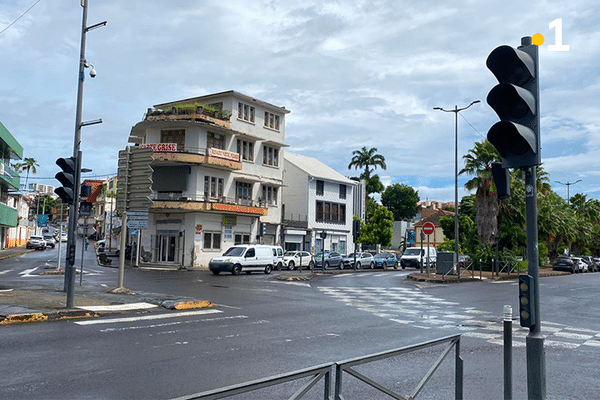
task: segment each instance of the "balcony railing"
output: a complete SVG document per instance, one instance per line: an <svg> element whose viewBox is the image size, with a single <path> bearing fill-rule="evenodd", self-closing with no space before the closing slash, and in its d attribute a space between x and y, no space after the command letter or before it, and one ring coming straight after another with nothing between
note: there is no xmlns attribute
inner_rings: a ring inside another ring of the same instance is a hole
<svg viewBox="0 0 600 400"><path fill-rule="evenodd" d="M181 120L188 121L210 123L223 127L230 128L230 122L231 112L226 110L216 110L208 108L203 108L202 105L181 105L179 106L174 106L167 110L155 109L148 109L145 119L149 121Z"/></svg>
<svg viewBox="0 0 600 400"><path fill-rule="evenodd" d="M10 165L2 160L0 160L0 178L6 182L10 185L15 189L19 189L20 184L20 180L19 175Z"/></svg>
<svg viewBox="0 0 600 400"><path fill-rule="evenodd" d="M154 152L153 157L155 161L174 161L184 163L205 164L220 168L231 170L242 170L242 164L239 154L225 150L213 148L201 148L189 146L181 146L174 143L149 143L140 145L143 148L152 148Z"/></svg>
<svg viewBox="0 0 600 400"><path fill-rule="evenodd" d="M160 208L165 206L176 209L186 209L190 211L198 211L202 210L207 211L211 210L220 211L227 211L244 214L251 214L266 215L267 211L267 204L263 201L250 200L220 196L207 196L203 194L172 192L162 192L160 193L153 193L150 197L155 203L153 208ZM156 204L160 202L178 202L184 204Z"/></svg>
<svg viewBox="0 0 600 400"><path fill-rule="evenodd" d="M308 228L308 215L289 213L285 213L283 219L283 223L286 227L295 228L301 228L305 229Z"/></svg>

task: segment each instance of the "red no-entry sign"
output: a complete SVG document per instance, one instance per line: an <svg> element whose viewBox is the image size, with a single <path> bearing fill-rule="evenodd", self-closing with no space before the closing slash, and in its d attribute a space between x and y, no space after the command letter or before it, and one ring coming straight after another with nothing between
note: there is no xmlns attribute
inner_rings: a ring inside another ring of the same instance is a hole
<svg viewBox="0 0 600 400"><path fill-rule="evenodd" d="M434 232L435 228L434 224L431 222L426 222L422 227L423 234L430 235Z"/></svg>

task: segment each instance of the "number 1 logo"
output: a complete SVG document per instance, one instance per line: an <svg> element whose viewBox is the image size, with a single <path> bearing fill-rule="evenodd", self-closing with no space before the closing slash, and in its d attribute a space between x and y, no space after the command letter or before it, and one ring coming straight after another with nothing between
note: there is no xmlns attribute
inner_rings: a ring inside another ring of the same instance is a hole
<svg viewBox="0 0 600 400"><path fill-rule="evenodd" d="M562 45L562 19L558 18L560 19L556 19L549 24L549 29L555 28L555 45L548 45L548 51L569 51L569 45Z"/></svg>
<svg viewBox="0 0 600 400"><path fill-rule="evenodd" d="M569 45L564 45L562 42L562 19L558 18L560 19L556 19L549 24L549 29L555 29L555 45L548 45L548 51L569 51ZM534 45L540 46L544 43L544 39L543 34L537 33L532 36L532 41Z"/></svg>

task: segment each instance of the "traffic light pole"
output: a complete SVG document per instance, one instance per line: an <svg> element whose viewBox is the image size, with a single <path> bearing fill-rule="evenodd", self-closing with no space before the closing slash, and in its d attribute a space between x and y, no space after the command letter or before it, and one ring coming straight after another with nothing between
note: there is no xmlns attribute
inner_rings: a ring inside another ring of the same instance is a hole
<svg viewBox="0 0 600 400"><path fill-rule="evenodd" d="M78 79L78 86L76 108L76 115L74 139L73 157L77 158L73 199L69 212L68 234L67 245L67 255L65 267L65 273L64 288L67 293L66 308L73 308L74 290L75 275L74 256L76 247L77 223L79 212L81 162L82 154L80 149L81 137L81 127L102 122L102 120L98 120L82 123L82 116L83 88L85 68L89 65L85 58L86 33L90 30L106 25L106 21L89 27L87 25L88 0L81 0L82 12L82 25Z"/></svg>
<svg viewBox="0 0 600 400"><path fill-rule="evenodd" d="M537 205L536 174L536 166L524 168L525 176L526 201L527 246L528 260L528 273L533 279L533 294L534 298L533 302L535 322L526 338L526 346L528 399L546 399L546 377L545 368L544 337L541 332L540 302L539 291L539 265L538 242Z"/></svg>
<svg viewBox="0 0 600 400"><path fill-rule="evenodd" d="M69 209L69 214L66 257L65 268L64 289L67 293L66 308L73 308L74 298L74 290L76 270L74 257L76 248L77 223L79 210L79 198L81 166L81 151L79 150L73 154L76 158L75 183L74 187L73 202Z"/></svg>

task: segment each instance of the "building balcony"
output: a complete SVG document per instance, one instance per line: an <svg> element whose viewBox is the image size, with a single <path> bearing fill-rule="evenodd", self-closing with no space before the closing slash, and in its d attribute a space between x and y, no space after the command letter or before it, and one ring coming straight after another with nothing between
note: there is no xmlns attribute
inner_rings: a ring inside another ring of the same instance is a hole
<svg viewBox="0 0 600 400"><path fill-rule="evenodd" d="M0 226L16 227L18 223L18 213L17 209L11 207L5 204L0 203Z"/></svg>
<svg viewBox="0 0 600 400"><path fill-rule="evenodd" d="M308 216L306 215L289 213L285 213L284 217L282 222L285 227L292 228L308 229Z"/></svg>
<svg viewBox="0 0 600 400"><path fill-rule="evenodd" d="M20 178L18 173L11 167L9 163L0 160L0 181L4 184L2 185L6 187L10 187L13 189L19 189L20 185Z"/></svg>
<svg viewBox="0 0 600 400"><path fill-rule="evenodd" d="M155 212L208 212L225 213L252 216L263 216L267 214L266 204L261 202L223 197L207 197L203 195L189 195L176 192L166 193L154 193L151 197L153 203L151 210Z"/></svg>
<svg viewBox="0 0 600 400"><path fill-rule="evenodd" d="M226 128L230 128L230 122L231 112L224 110L216 110L206 106L198 105L189 105L174 106L167 110L155 109L149 109L145 117L145 121L182 121L201 122L213 124Z"/></svg>
<svg viewBox="0 0 600 400"><path fill-rule="evenodd" d="M221 149L211 148L194 148L187 146L183 148L179 147L176 143L159 143L153 144L141 144L142 148L153 148L153 158L154 162L171 162L189 164L205 165L219 169L231 171L243 169L239 154Z"/></svg>

